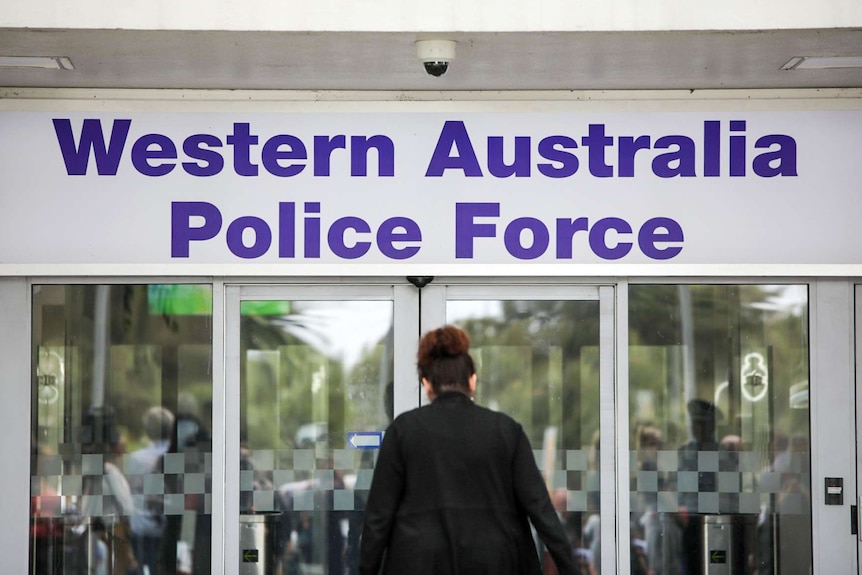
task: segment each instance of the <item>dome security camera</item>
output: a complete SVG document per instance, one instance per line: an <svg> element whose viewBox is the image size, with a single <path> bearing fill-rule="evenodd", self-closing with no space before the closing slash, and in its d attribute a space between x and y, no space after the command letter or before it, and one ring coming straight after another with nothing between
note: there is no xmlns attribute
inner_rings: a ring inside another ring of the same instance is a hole
<svg viewBox="0 0 862 575"><path fill-rule="evenodd" d="M450 62L454 60L457 42L448 40L420 40L415 43L418 58L423 64L425 71L430 75L438 77L446 73Z"/></svg>

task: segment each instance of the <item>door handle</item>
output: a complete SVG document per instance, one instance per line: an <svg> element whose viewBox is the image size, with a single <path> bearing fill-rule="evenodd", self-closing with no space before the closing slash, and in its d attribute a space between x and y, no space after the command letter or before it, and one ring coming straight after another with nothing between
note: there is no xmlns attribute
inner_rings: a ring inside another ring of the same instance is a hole
<svg viewBox="0 0 862 575"><path fill-rule="evenodd" d="M858 505L851 505L850 509L851 517L851 534L858 536L859 532L858 524L859 520L858 515ZM857 537L861 540L862 540L862 537Z"/></svg>
<svg viewBox="0 0 862 575"><path fill-rule="evenodd" d="M859 509L862 507L862 496L857 496L856 505L851 506L851 533L857 536L858 541L862 541L862 517L860 517Z"/></svg>

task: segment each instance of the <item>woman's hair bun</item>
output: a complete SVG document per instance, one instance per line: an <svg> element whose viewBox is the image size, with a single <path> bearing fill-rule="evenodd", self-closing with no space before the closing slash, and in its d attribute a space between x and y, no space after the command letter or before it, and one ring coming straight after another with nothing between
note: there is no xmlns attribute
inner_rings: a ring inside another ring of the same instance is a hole
<svg viewBox="0 0 862 575"><path fill-rule="evenodd" d="M423 381L428 380L436 393L451 389L470 394L470 378L475 372L475 366L472 358L469 353L470 339L466 332L452 325L448 325L428 332L420 339L417 356L417 366L420 377Z"/></svg>
<svg viewBox="0 0 862 575"><path fill-rule="evenodd" d="M463 354L468 354L470 345L470 339L466 332L452 325L447 326L430 331L424 336L420 342L419 351L420 363L424 363L422 359L426 360L457 356Z"/></svg>

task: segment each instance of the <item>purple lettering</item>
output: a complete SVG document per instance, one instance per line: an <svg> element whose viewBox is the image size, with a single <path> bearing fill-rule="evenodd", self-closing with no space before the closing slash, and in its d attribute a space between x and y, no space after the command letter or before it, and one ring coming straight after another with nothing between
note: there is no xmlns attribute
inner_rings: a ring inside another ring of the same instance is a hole
<svg viewBox="0 0 862 575"><path fill-rule="evenodd" d="M655 217L646 221L640 229L638 235L638 244L641 251L649 258L659 260L665 260L673 258L681 252L683 246L669 246L662 249L655 245L660 242L683 242L684 238L683 231L679 223L670 218L662 217Z"/></svg>
<svg viewBox="0 0 862 575"><path fill-rule="evenodd" d="M514 220L507 225L504 234L504 241L507 251L516 258L524 260L537 258L544 254L548 247L550 238L548 229L541 221L535 218L527 217L521 217ZM528 230L531 232L533 241L531 246L527 247L523 246L521 242L521 238L523 230Z"/></svg>
<svg viewBox="0 0 862 575"><path fill-rule="evenodd" d="M635 156L637 151L644 149L651 149L650 136L645 135L634 138L628 136L619 138L619 143L618 172L620 177L634 177L635 173Z"/></svg>
<svg viewBox="0 0 862 575"><path fill-rule="evenodd" d="M394 247L394 242L420 242L422 238L421 230L414 220L404 217L392 217L383 221L377 232L377 244L382 254L389 258L399 260L407 259L418 253L420 246L410 245L399 248Z"/></svg>
<svg viewBox="0 0 862 575"><path fill-rule="evenodd" d="M613 247L608 245L607 233L611 230L615 231L619 234L632 234L631 226L624 219L613 217L609 217L598 220L592 227L589 232L589 243L591 248L594 253L603 259L610 260L620 259L628 254L632 247L632 242L619 242Z"/></svg>
<svg viewBox="0 0 862 575"><path fill-rule="evenodd" d="M716 177L720 176L721 147L721 134L720 121L704 121L704 167L703 174L707 177Z"/></svg>
<svg viewBox="0 0 862 575"><path fill-rule="evenodd" d="M395 155L394 144L389 137L381 135L376 135L371 137L351 136L351 176L363 177L367 175L368 169L368 154L371 149L376 149L378 157L378 175L382 177L394 177L394 159Z"/></svg>
<svg viewBox="0 0 862 575"><path fill-rule="evenodd" d="M573 256L573 239L575 234L579 231L588 231L589 227L587 217L580 217L575 219L569 219L561 218L557 219L556 231L557 235L556 256L559 259L571 259Z"/></svg>
<svg viewBox="0 0 862 575"><path fill-rule="evenodd" d="M575 174L579 167L579 162L577 157L572 153L565 150L570 149L577 149L577 142L572 138L566 136L556 135L543 138L539 143L538 148L538 152L541 157L552 162L560 163L559 167L549 163L540 163L536 166L539 172L548 177L555 178L562 178L569 177Z"/></svg>
<svg viewBox="0 0 862 575"><path fill-rule="evenodd" d="M695 163L695 144L689 137L678 135L669 135L657 139L654 146L657 149L668 149L672 146L676 146L677 150L657 155L652 161L652 169L655 175L664 178L668 178L677 176L690 177L696 176Z"/></svg>
<svg viewBox="0 0 862 575"><path fill-rule="evenodd" d="M371 243L366 241L356 241L353 246L347 246L344 237L345 233L349 228L360 234L365 234L370 233L371 229L366 221L358 217L349 216L337 219L328 230L328 244L333 253L339 257L346 259L355 259L364 256L370 249Z"/></svg>
<svg viewBox="0 0 862 575"><path fill-rule="evenodd" d="M605 135L605 124L590 124L588 130L588 136L582 137L582 145L588 148L589 168L590 173L596 177L613 177L613 167L606 164L606 156L605 151L608 146L612 146L614 139Z"/></svg>
<svg viewBox="0 0 862 575"><path fill-rule="evenodd" d="M264 144L261 154L261 160L264 167L269 173L279 177L292 177L302 172L305 167L305 164L290 163L286 165L282 164L281 160L307 160L307 152L303 142L295 136L283 134L272 137Z"/></svg>
<svg viewBox="0 0 862 575"><path fill-rule="evenodd" d="M346 148L346 139L344 135L328 136L319 136L314 136L314 176L330 177L331 156L334 150Z"/></svg>
<svg viewBox="0 0 862 575"><path fill-rule="evenodd" d="M733 135L729 137L730 145L730 177L743 177L746 173L746 148L745 150L746 139L744 133L743 135ZM746 122L742 120L732 120L730 123L730 132L744 132L746 128Z"/></svg>
<svg viewBox="0 0 862 575"><path fill-rule="evenodd" d="M427 177L441 177L446 169L462 169L466 177L482 177L483 174L467 131L463 121L446 121L441 132L425 175ZM451 156L453 145L457 151L457 155Z"/></svg>
<svg viewBox="0 0 862 575"><path fill-rule="evenodd" d="M69 119L53 119L53 123L58 142L68 175L86 175L91 151L96 164L97 174L115 176L131 124L131 119L114 119L109 145L106 147L100 119L84 119L77 148Z"/></svg>
<svg viewBox="0 0 862 575"><path fill-rule="evenodd" d="M252 259L260 257L268 251L272 242L272 233L266 222L260 218L252 216L244 216L236 219L228 226L226 240L228 248L234 255L246 259ZM254 240L250 246L246 246L243 240L244 231L248 229L254 231Z"/></svg>
<svg viewBox="0 0 862 575"><path fill-rule="evenodd" d="M760 177L773 177L778 175L787 176L797 176L796 155L796 142L792 137L785 135L767 135L758 139L754 147L758 149L769 148L777 144L778 149L759 154L753 161L753 171Z"/></svg>
<svg viewBox="0 0 862 575"><path fill-rule="evenodd" d="M531 172L530 165L530 137L515 136L515 141L514 158L511 164L505 164L504 138L493 136L488 138L488 169L490 174L496 177L502 178L514 175L517 177L529 177Z"/></svg>
<svg viewBox="0 0 862 575"><path fill-rule="evenodd" d="M258 143L258 136L250 133L250 127L248 123L233 123L233 133L227 136L226 140L227 144L233 146L234 162L234 169L237 174L243 176L258 176L258 166L251 163L250 156L250 148Z"/></svg>
<svg viewBox="0 0 862 575"><path fill-rule="evenodd" d="M455 258L460 259L472 259L474 254L473 240L478 237L494 237L496 233L496 225L489 223L475 223L475 217L500 217L500 203L456 203L455 232Z"/></svg>
<svg viewBox="0 0 862 575"><path fill-rule="evenodd" d="M183 167L186 172L191 175L201 177L213 176L221 172L224 166L224 160L219 152L205 148L204 146L215 147L222 147L222 142L217 137L207 134L195 134L187 137L183 144L183 151L190 158L204 163L204 165L194 162L183 162Z"/></svg>
<svg viewBox="0 0 862 575"><path fill-rule="evenodd" d="M321 234L320 217L306 217L304 231L304 247L305 245L304 256L307 258L320 258L321 253L320 238ZM306 202L304 205L304 210L306 214L320 214L321 206L320 202Z"/></svg>
<svg viewBox="0 0 862 575"><path fill-rule="evenodd" d="M295 202L279 202L278 219L279 241L278 254L280 258L295 258L295 231L296 227L295 222Z"/></svg>
<svg viewBox="0 0 862 575"><path fill-rule="evenodd" d="M204 241L214 238L220 230L222 225L222 215L215 205L205 202L172 202L171 229L171 258L189 258L190 242L195 241ZM192 218L203 218L203 225L192 227Z"/></svg>
<svg viewBox="0 0 862 575"><path fill-rule="evenodd" d="M175 146L169 138L161 134L146 134L140 138L133 144L131 154L132 163L138 172L144 175L154 177L162 176L171 172L175 167L175 163L159 163L154 165L149 161L164 159L177 160L177 151Z"/></svg>

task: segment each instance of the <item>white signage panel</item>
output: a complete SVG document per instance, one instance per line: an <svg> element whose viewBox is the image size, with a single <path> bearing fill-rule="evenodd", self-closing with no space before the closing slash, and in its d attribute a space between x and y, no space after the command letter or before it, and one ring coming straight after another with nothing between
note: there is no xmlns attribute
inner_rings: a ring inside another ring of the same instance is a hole
<svg viewBox="0 0 862 575"><path fill-rule="evenodd" d="M761 112L465 113L98 113L0 112L0 168L3 174L0 216L0 264L427 264L431 265L532 264L862 264L862 243L855 238L862 212L859 183L862 111Z"/></svg>

